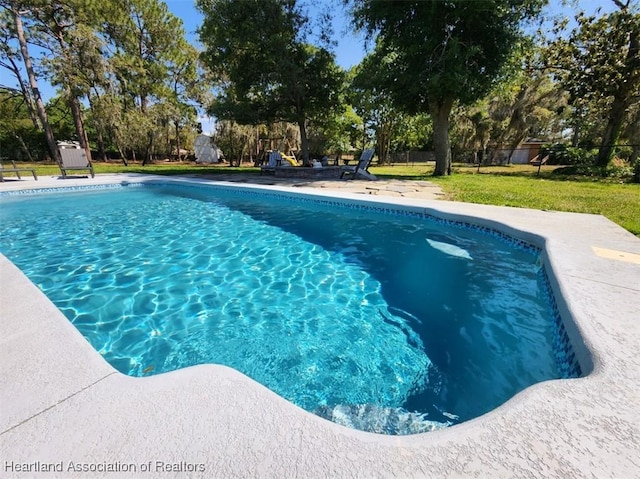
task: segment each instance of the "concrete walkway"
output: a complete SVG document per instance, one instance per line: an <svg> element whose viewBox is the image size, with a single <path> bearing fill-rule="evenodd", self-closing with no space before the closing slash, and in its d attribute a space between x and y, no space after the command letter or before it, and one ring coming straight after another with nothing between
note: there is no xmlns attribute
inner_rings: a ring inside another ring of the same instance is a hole
<svg viewBox="0 0 640 479"><path fill-rule="evenodd" d="M258 188L279 193L352 202L364 208L404 209L492 228L543 248L542 256L567 334L585 377L578 379L549 381L529 387L489 414L444 430L411 436L389 437L348 429L303 411L235 370L217 365L203 365L145 378L131 378L118 373L97 353L65 317L10 261L0 254L0 478L46 477L307 478L413 478L640 478L640 266L630 259L640 256L640 240L602 216L466 204L400 196L411 192L393 190L407 185L392 184L368 195L369 184L351 183L349 187L365 188L357 192L312 185L233 183L236 188ZM100 175L93 179L60 180L51 178L0 183L0 192L29 188L68 187L146 181L210 183L206 180L136 175Z"/></svg>
<svg viewBox="0 0 640 479"><path fill-rule="evenodd" d="M241 174L231 174L227 175L205 175L204 177L214 181L221 181L269 186L293 187L302 188L314 188L337 191L345 193L362 194L410 198L418 198L430 200L437 199L444 199L445 195L439 186L428 181L410 180L381 179L377 181L359 180L309 180L290 178L279 178L271 176L246 175Z"/></svg>
<svg viewBox="0 0 640 479"><path fill-rule="evenodd" d="M186 175L182 177L205 179L217 182L226 182L234 184L241 184L261 186L276 186L286 188L310 188L335 191L345 193L373 195L431 200L438 199L446 199L446 195L439 186L429 181L411 180L380 179L376 181L359 180L310 180L295 178L278 178L274 176L238 173L239 174L212 174ZM61 187L79 184L86 184L86 178L71 178L63 180L60 176L45 176L36 181L31 178L24 178L20 182L14 177L7 177L4 183L0 183L0 191L6 191L14 189ZM112 177L116 175L99 175L103 178ZM171 178L163 176L158 175L158 178Z"/></svg>

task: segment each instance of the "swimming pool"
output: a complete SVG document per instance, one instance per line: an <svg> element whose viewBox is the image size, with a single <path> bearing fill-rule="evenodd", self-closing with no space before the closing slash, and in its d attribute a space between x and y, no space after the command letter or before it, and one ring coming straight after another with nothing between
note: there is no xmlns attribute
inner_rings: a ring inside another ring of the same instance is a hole
<svg viewBox="0 0 640 479"><path fill-rule="evenodd" d="M239 193L232 190L159 186L141 188L133 187L55 195L3 199L2 252L28 274L114 367L130 375L147 375L205 362L218 362L236 368L307 410L358 428L395 434L419 432L464 421L493 409L524 388L539 381L580 374L565 340L535 248L497 233L417 215L404 216L374 208L350 209L329 201L296 202L290 197Z"/></svg>

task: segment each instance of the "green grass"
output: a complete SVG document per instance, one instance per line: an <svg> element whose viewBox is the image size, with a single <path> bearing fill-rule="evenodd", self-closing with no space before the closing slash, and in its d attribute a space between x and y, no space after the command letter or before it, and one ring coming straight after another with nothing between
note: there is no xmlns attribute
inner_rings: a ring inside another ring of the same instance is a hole
<svg viewBox="0 0 640 479"><path fill-rule="evenodd" d="M240 168L235 167L215 166L202 166L191 163L159 163L142 166L140 162L129 162L129 166L125 166L121 163L112 162L108 163L93 162L94 169L96 174L107 173L133 173L169 175L202 174L220 174L249 173L254 172L259 174L259 170L255 168L244 167ZM38 175L45 176L60 176L60 170L58 166L54 164L42 164L36 163L30 164L24 163L17 166L31 167L35 168Z"/></svg>
<svg viewBox="0 0 640 479"><path fill-rule="evenodd" d="M466 165L454 165L454 174L446 177L432 177L433 166L393 165L395 166L372 167L371 172L382 178L423 180L432 181L441 187L449 200L476 203L550 210L597 214L603 215L634 234L640 237L640 185L620 182L620 180L585 177L565 177L553 174L554 166L543 166L540 176L536 176L537 169L528 165L514 165L498 167L482 167L478 173L477 168ZM221 174L246 173L259 175L259 169L251 167L232 168L223 166L197 166L191 163L160 163L144 166L132 163L127 167L118 163L94 163L95 173L140 173L169 175L192 174ZM56 165L32 165L40 176L59 175L60 171Z"/></svg>
<svg viewBox="0 0 640 479"><path fill-rule="evenodd" d="M537 176L537 169L528 165L517 165L498 167L482 167L478 173L475 167L455 165L453 175L444 177L431 177L432 168L426 167L395 166L374 168L372 172L381 177L406 178L427 180L438 184L443 190L449 200L506 206L596 214L600 214L640 237L640 185L622 182L618 180L587 177L573 177L569 178L552 174L555 167L543 167L540 176Z"/></svg>

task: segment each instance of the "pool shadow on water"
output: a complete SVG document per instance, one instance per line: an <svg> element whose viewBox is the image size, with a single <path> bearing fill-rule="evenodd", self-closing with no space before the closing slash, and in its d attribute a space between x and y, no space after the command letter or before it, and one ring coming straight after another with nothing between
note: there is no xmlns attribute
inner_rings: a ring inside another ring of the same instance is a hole
<svg viewBox="0 0 640 479"><path fill-rule="evenodd" d="M486 308L485 302L493 295L500 299L492 290L495 284L477 280L488 274L471 256L457 254L476 243L487 242L492 259L498 244L506 248L504 243L461 229L452 232L435 223L392 216L386 217L374 212L316 206L299 206L277 199L272 207L263 206L258 208L240 201L231 203L231 207L241 212L333 253L346 263L358 266L380 284L382 294L393 317L381 313L385 322L401 330L409 344L416 344L415 337L433 365L425 372L422 384L417 384L402 406L406 410L427 413L430 420L454 424L483 414L495 408L526 387L541 381L558 377L551 374L540 377L520 366L513 366L527 360L524 355L518 359L520 350L517 339L510 339L511 343L497 347L493 343L497 339L487 334L487 320L479 320ZM533 255L526 255L530 264L536 263ZM512 360L501 357L512 354ZM449 246L444 253L442 245ZM505 271L506 278L512 271Z"/></svg>

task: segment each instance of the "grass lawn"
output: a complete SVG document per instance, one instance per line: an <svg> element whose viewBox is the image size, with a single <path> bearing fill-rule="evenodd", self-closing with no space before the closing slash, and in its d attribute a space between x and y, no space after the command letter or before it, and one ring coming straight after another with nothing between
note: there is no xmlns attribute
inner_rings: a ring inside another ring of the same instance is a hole
<svg viewBox="0 0 640 479"><path fill-rule="evenodd" d="M597 214L601 214L640 237L640 184L623 183L619 180L588 177L568 177L551 174L556 167L543 166L540 176L536 176L537 168L526 165L515 165L496 167L482 167L479 172L472 166L455 164L451 176L433 178L433 165L396 165L392 166L372 167L370 171L381 178L408 179L433 181L441 187L449 200L518 207ZM259 169L251 167L232 168L223 166L197 166L192 163L161 163L145 166L130 163L127 167L118 163L94 163L95 173L119 173L128 172L170 175L186 174L247 173L259 174ZM36 172L42 176L59 175L59 168L54 165L35 164Z"/></svg>
<svg viewBox="0 0 640 479"><path fill-rule="evenodd" d="M372 172L381 177L403 177L432 181L442 188L450 200L486 204L596 214L601 214L640 237L640 184L623 183L619 180L588 177L567 177L553 174L554 166L543 167L540 176L537 175L537 168L526 165L516 165L497 167L482 167L478 173L477 168L465 165L454 165L453 175L445 177L431 177L432 167L400 166L372 168Z"/></svg>

